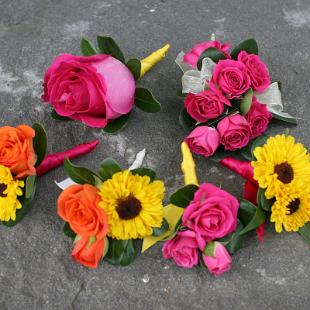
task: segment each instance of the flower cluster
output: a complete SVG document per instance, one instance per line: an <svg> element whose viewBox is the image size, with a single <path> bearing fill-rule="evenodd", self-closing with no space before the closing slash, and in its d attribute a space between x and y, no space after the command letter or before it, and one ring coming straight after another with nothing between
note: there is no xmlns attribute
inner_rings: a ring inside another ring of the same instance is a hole
<svg viewBox="0 0 310 310"><path fill-rule="evenodd" d="M131 59L126 62L123 53L113 39L109 37L97 36L98 50L86 39L82 39L81 46L83 56L77 56L69 54L62 54L56 57L46 72L44 78L44 93L42 96L42 100L52 105L53 109L52 113L52 117L58 120L70 119L79 121L91 127L104 128L106 132L115 132L120 129L127 123L129 116L134 104L145 112L158 112L160 109L160 103L152 96L151 92L144 88L136 88L135 80L140 78L164 57L169 48L168 44L141 61L137 59Z"/></svg>
<svg viewBox="0 0 310 310"><path fill-rule="evenodd" d="M162 181L156 180L154 171L146 168L138 168L131 170L122 170L118 164L112 159L102 161L98 175L85 168L74 166L68 159L65 163L65 169L71 179L71 185L60 194L57 205L58 214L66 223L64 229L65 234L74 238L74 248L71 254L75 261L92 268L96 268L103 257L112 264L127 265L132 262L136 254L136 240L152 235L160 235L168 229L164 218L162 201L165 189Z"/></svg>
<svg viewBox="0 0 310 310"><path fill-rule="evenodd" d="M258 55L258 48L255 39L250 39L241 43L230 52L231 45L227 43L223 44L219 41L210 41L197 44L185 54L181 52L176 61L184 71L182 82L183 88L182 93L186 95L183 109L180 116L181 123L184 129L191 131L185 140L193 152L209 158L217 152L234 151L245 148L249 142L260 136L267 130L270 120L274 117L294 123L295 119L286 113L282 112L281 95L278 83L271 83L270 76L267 66Z"/></svg>

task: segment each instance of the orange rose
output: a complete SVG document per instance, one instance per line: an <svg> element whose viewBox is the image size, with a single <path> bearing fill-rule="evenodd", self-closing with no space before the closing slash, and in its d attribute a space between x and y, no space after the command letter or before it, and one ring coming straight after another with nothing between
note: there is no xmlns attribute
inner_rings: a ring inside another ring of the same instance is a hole
<svg viewBox="0 0 310 310"><path fill-rule="evenodd" d="M17 179L24 178L30 175L34 175L36 171L34 166L36 161L36 155L33 148L33 139L35 135L34 129L26 125L22 125L15 127L5 126L0 128L0 164L9 168Z"/></svg>
<svg viewBox="0 0 310 310"><path fill-rule="evenodd" d="M101 209L98 205L100 198L97 193L98 189L93 186L85 184L86 185L73 185L69 187L61 193L58 199L58 215L69 224L72 230L77 234L83 237L94 236L98 239L102 239L106 236L108 229L108 219L103 209Z"/></svg>
<svg viewBox="0 0 310 310"><path fill-rule="evenodd" d="M72 257L79 263L85 266L93 268L97 268L100 260L103 256L104 254L105 240L101 239L93 241L87 237L82 237L82 238L78 240L75 244L75 246L71 254Z"/></svg>

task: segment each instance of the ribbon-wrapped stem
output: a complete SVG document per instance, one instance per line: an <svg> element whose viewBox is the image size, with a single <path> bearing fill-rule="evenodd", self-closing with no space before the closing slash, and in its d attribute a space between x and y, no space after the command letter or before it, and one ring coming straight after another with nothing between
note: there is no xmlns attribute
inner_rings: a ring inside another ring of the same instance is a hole
<svg viewBox="0 0 310 310"><path fill-rule="evenodd" d="M184 141L181 145L181 148L183 159L181 166L181 168L183 172L185 185L192 184L199 185L198 179L196 174L195 165L191 152L188 146Z"/></svg>

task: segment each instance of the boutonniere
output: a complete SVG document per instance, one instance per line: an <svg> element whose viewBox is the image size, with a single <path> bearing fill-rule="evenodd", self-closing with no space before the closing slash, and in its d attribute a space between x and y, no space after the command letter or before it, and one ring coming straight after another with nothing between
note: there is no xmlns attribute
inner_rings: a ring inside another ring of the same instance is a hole
<svg viewBox="0 0 310 310"><path fill-rule="evenodd" d="M58 120L77 120L91 127L104 128L104 132L114 133L126 125L134 105L143 111L151 113L160 111L161 105L147 88L136 87L136 82L141 78L164 57L170 46L168 44L141 60L137 58L126 60L124 54L114 40L110 37L97 36L98 47L94 47L89 41L83 38L81 42L82 57L69 54L62 54L56 57L46 72L44 78L44 92L42 99L53 107L51 116Z"/></svg>

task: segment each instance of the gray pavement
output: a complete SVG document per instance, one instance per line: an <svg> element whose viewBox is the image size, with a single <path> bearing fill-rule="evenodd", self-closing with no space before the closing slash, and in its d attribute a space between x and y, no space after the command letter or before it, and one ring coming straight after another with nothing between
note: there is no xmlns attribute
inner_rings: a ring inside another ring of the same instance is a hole
<svg viewBox="0 0 310 310"><path fill-rule="evenodd" d="M174 58L180 50L189 48L197 42L207 40L212 32L219 38L236 43L253 35L259 42L260 54L267 63L273 80L281 80L283 84L283 101L288 112L301 118L297 127L290 127L290 131L310 147L309 73L310 69L310 1L242 0L218 1L186 0L137 1L97 0L92 1L78 0L0 0L0 125L42 122L48 131L50 153L100 136L101 143L95 152L74 162L95 169L103 158L111 155L125 167L133 160L135 154L143 148L147 149L146 165L157 170L159 177L164 179L169 192L182 185L179 145L184 135L178 123L178 115L182 103L175 96L175 92L180 86L181 72L174 63ZM199 269L184 270L162 259L160 246L156 246L143 255L139 255L131 266L123 268L102 263L98 270L91 270L74 263L70 257L71 241L62 234L63 222L57 217L55 202L60 191L53 181L65 178L63 169L59 168L40 179L37 193L31 213L18 225L11 229L0 226L0 309L214 309L310 309L310 247L296 234L276 234L271 226L268 227L264 244L259 246L254 235L248 238L244 249L234 256L232 270L218 279ZM151 88L162 103L163 109L159 114L148 114L135 110L128 126L119 135L109 136L76 122L57 123L49 117L49 107L40 102L42 77L47 66L59 52L79 53L79 43L82 35L94 39L97 34L111 35L118 41L128 57L141 57L169 41L172 47L166 59L141 81L141 85ZM237 195L241 196L242 180L219 166L199 157L197 161L201 181L207 180ZM275 122L269 133L280 133L286 126Z"/></svg>

